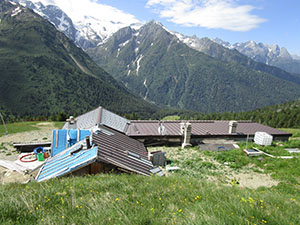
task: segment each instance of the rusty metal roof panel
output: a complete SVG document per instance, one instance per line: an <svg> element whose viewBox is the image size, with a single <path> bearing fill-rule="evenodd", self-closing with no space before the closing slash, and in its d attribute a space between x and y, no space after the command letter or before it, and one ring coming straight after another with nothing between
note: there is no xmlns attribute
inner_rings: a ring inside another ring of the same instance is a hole
<svg viewBox="0 0 300 225"><path fill-rule="evenodd" d="M95 133L92 138L94 143L98 146L98 160L114 165L128 171L144 175L150 175L150 171L153 167L152 163L148 159L148 153L145 147L142 143L112 129L102 126L100 126L100 130Z"/></svg>
<svg viewBox="0 0 300 225"><path fill-rule="evenodd" d="M265 132L272 135L286 135L290 134L286 132L281 130L277 129L264 125L257 123L240 123L237 128L237 132L239 132L247 134L255 134L255 132L260 131ZM239 126L240 124L240 128Z"/></svg>
<svg viewBox="0 0 300 225"><path fill-rule="evenodd" d="M181 135L180 130L180 123L178 123L171 121L162 122L156 121L141 121L135 122L137 121L131 121L131 123L128 127L126 134L134 136L146 136L144 135L151 136L157 136L162 135L159 133L159 129L160 125L165 127L165 131L164 135L172 135L170 136L177 135Z"/></svg>
<svg viewBox="0 0 300 225"><path fill-rule="evenodd" d="M192 125L192 134L195 135L228 135L229 133L229 122L222 122L216 121L212 123L203 123L193 122Z"/></svg>
<svg viewBox="0 0 300 225"><path fill-rule="evenodd" d="M166 128L166 135L182 135L180 131L180 123L173 123L169 122L167 123L163 123L163 124Z"/></svg>
<svg viewBox="0 0 300 225"><path fill-rule="evenodd" d="M267 126L258 123L254 123L249 121L238 121L237 132L234 134L229 134L229 121L189 121L192 125L192 135L199 136L216 135L248 135L246 134L254 135L258 131L262 131L268 133L272 135L289 135L289 133ZM160 135L158 131L159 126L160 122L158 121L131 121L131 123L128 127L126 134L129 136L158 136ZM161 123L166 129L165 135L174 136L181 136L180 129L180 123L185 121L165 121Z"/></svg>

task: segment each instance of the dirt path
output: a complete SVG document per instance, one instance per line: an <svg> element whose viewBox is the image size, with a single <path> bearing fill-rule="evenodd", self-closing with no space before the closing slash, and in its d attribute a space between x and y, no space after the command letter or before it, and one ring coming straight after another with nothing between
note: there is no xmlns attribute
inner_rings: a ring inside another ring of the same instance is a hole
<svg viewBox="0 0 300 225"><path fill-rule="evenodd" d="M28 174L22 174L15 171L11 171L0 166L0 184L17 183L26 183L31 179L33 177Z"/></svg>
<svg viewBox="0 0 300 225"><path fill-rule="evenodd" d="M232 174L231 178L233 181L235 180L239 182L240 187L246 187L254 189L256 189L263 186L265 187L269 187L276 186L279 182L273 179L270 175L258 173L251 171L247 173L243 172L234 174Z"/></svg>

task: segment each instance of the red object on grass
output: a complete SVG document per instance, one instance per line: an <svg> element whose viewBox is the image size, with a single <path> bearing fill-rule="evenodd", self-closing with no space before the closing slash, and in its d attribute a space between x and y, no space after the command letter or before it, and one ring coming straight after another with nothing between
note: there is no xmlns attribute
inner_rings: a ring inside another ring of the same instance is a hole
<svg viewBox="0 0 300 225"><path fill-rule="evenodd" d="M26 155L25 155L20 158L19 160L22 162L33 162L37 160L37 158L30 160L27 161L22 159L28 156L33 155L33 153L31 153Z"/></svg>

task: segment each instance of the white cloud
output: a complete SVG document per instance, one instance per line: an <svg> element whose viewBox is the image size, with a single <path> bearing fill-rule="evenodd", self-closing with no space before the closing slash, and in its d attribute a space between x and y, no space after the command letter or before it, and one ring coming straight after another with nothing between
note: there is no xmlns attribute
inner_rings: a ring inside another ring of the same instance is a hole
<svg viewBox="0 0 300 225"><path fill-rule="evenodd" d="M209 28L220 28L233 31L248 31L257 27L261 23L265 22L266 20L250 13L256 7L249 5L238 5L238 0L148 0L146 7L151 8L163 18L166 18L172 22L180 25L194 27L199 26Z"/></svg>
<svg viewBox="0 0 300 225"><path fill-rule="evenodd" d="M95 33L104 39L108 37L115 32L120 29L129 25L139 23L135 16L124 12L118 9L111 6L97 3L97 0L30 0L36 2L40 2L44 5L56 5L66 13L72 20L76 28L80 31L80 35L88 37L93 36Z"/></svg>
<svg viewBox="0 0 300 225"><path fill-rule="evenodd" d="M140 22L132 15L124 12L118 9L108 5L100 4L95 0L39 0L30 0L36 2L41 2L45 5L56 5L64 11L74 22L78 21L82 21L87 14L91 17L98 18L102 20L117 21L122 21L129 24Z"/></svg>

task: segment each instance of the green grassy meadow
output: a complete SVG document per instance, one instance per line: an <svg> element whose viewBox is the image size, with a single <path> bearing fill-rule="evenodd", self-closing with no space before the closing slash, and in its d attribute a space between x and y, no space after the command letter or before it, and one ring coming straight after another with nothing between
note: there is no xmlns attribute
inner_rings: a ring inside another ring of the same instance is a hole
<svg viewBox="0 0 300 225"><path fill-rule="evenodd" d="M32 121L28 122L22 122L12 123L6 124L7 129L9 134L13 134L18 133L31 131L38 130L41 129L35 125L39 124L37 123L41 123L44 121ZM56 121L58 122L53 122L55 127L58 129L60 129L63 125L66 122L62 122ZM5 128L3 124L1 124L0 127L0 137L4 135L5 133Z"/></svg>
<svg viewBox="0 0 300 225"><path fill-rule="evenodd" d="M58 129L61 129L65 123L63 120L63 122L61 121L55 121L54 123L54 127Z"/></svg>
<svg viewBox="0 0 300 225"><path fill-rule="evenodd" d="M299 224L299 188L293 193L288 193L283 184L270 189L262 188L258 190L242 189L238 186L222 185L199 179L179 176L163 177L145 177L137 175L121 175L104 174L93 176L56 179L41 183L13 184L0 187L0 204L1 208L0 215L0 224L290 224Z"/></svg>
<svg viewBox="0 0 300 225"><path fill-rule="evenodd" d="M300 139L300 129L290 128L281 128L280 130L286 131L287 132L292 133L292 135L291 139Z"/></svg>
<svg viewBox="0 0 300 225"><path fill-rule="evenodd" d="M255 157L248 157L239 150L234 150L223 152L200 151L196 147L183 150L176 148L163 147L167 153L168 158L172 158L174 165L180 166L181 170L164 177L151 176L147 177L131 174L100 174L95 176L75 177L67 177L55 179L40 183L33 182L26 184L12 184L0 186L0 224L6 224L290 224L299 224L300 218L299 214L300 208L300 159L298 155L293 159L275 159L264 156L262 161ZM240 186L238 181L221 179L226 175L225 169L228 173L228 168L234 171L257 171L260 167L260 173L269 174L280 183L276 186L253 189ZM211 177L217 178L213 181L209 180ZM250 169L248 165L255 165Z"/></svg>
<svg viewBox="0 0 300 225"><path fill-rule="evenodd" d="M140 224L233 224L270 224L295 225L300 223L300 155L292 154L293 159L277 159L266 156L254 157L248 157L239 149L219 152L215 151L202 151L195 147L184 149L177 147L148 148L149 151L161 150L165 151L168 160L172 160L173 164L180 167L180 171L169 173L164 177L152 176L148 177L132 174L101 174L93 176L56 178L42 183L31 182L26 184L9 184L0 186L0 224ZM240 180L234 177L238 173L269 175L277 184L269 187L262 186L255 189L244 186ZM287 142L276 142L273 146L261 147L249 142L248 148L257 147L264 151L276 156L283 155L292 155L283 149L289 147L300 147L300 141L292 139ZM241 149L245 148L245 143L240 143ZM61 126L62 122L56 125Z"/></svg>
<svg viewBox="0 0 300 225"><path fill-rule="evenodd" d="M34 126L38 123L40 123L35 121L33 122L24 122L12 123L6 124L7 129L9 134L11 134L30 131L36 130L39 130L39 128ZM3 124L1 124L0 127L0 136L3 136L5 133L5 128Z"/></svg>
<svg viewBox="0 0 300 225"><path fill-rule="evenodd" d="M163 120L180 120L180 116L176 115L172 115L174 116L167 116L162 119Z"/></svg>

